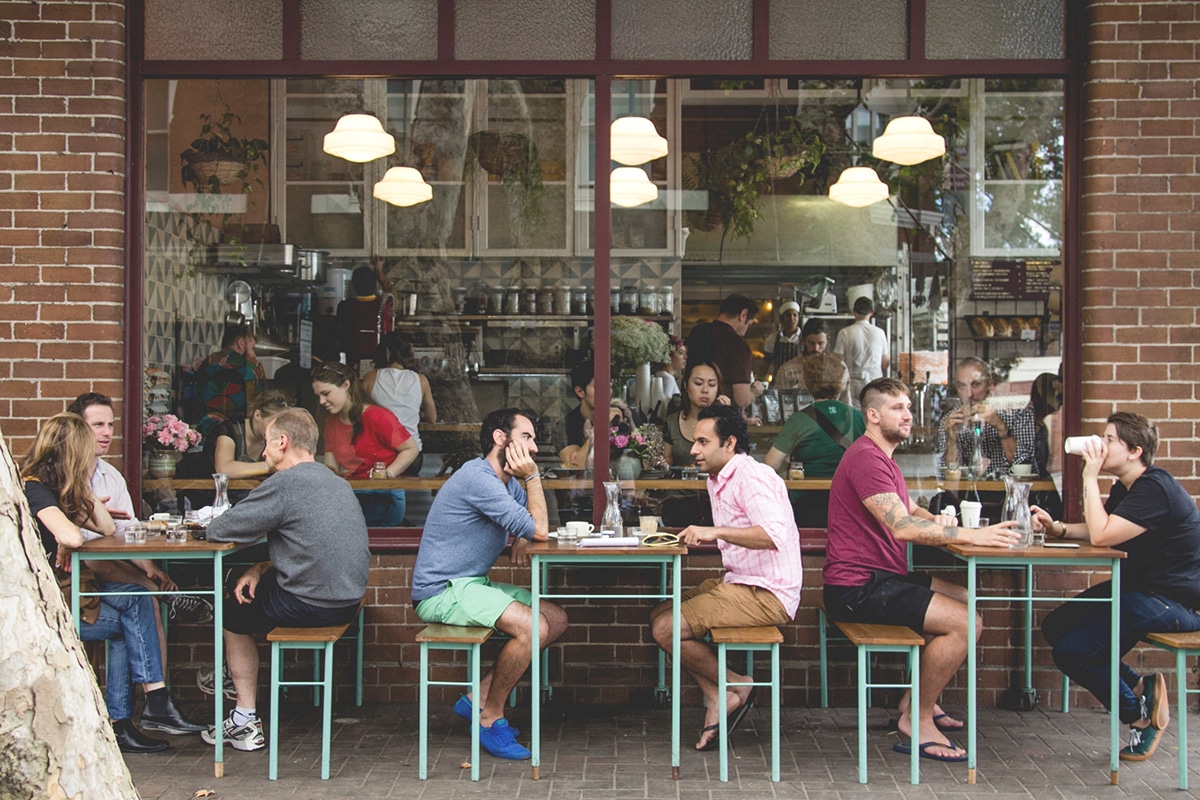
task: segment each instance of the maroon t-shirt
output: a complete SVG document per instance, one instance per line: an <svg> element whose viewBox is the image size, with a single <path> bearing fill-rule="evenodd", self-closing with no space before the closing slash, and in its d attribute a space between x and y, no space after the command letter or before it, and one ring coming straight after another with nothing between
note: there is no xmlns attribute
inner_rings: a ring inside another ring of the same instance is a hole
<svg viewBox="0 0 1200 800"><path fill-rule="evenodd" d="M842 586L860 586L866 584L874 571L881 570L903 575L908 573L907 547L880 524L861 501L875 495L891 493L898 495L903 503L908 504L907 487L899 466L869 436L862 436L847 449L833 477L830 492L826 558L823 570L824 584Z"/></svg>

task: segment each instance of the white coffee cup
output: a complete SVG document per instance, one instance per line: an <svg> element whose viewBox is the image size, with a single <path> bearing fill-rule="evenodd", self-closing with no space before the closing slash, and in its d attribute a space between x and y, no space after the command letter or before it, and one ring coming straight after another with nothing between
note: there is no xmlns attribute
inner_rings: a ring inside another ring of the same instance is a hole
<svg viewBox="0 0 1200 800"><path fill-rule="evenodd" d="M978 528L980 524L980 520L982 505L980 502L965 500L960 502L961 515L962 523L965 528Z"/></svg>
<svg viewBox="0 0 1200 800"><path fill-rule="evenodd" d="M586 536L595 530L593 523L581 521L568 521L565 526L569 535L578 538Z"/></svg>
<svg viewBox="0 0 1200 800"><path fill-rule="evenodd" d="M1077 436L1067 437L1064 441L1064 449L1067 454L1078 454L1083 452L1088 442L1093 440L1099 445L1102 441L1100 437L1095 435L1089 436Z"/></svg>
<svg viewBox="0 0 1200 800"><path fill-rule="evenodd" d="M1015 476L1031 476L1033 473L1033 465L1029 464L1015 464L1011 466L1011 474Z"/></svg>

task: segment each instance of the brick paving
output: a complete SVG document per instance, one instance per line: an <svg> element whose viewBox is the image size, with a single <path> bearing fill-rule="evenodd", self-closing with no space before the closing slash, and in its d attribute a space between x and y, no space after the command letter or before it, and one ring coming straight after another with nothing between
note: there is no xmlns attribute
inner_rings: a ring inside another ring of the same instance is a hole
<svg viewBox="0 0 1200 800"><path fill-rule="evenodd" d="M1108 784L1107 716L1095 709L1074 709L1068 716L1044 707L1025 713L991 709L981 710L978 784L967 785L965 765L922 761L921 786L908 784L908 757L892 751L883 708L870 711L868 786L857 784L855 709L784 708L780 784L769 781L769 711L764 705L752 711L732 738L729 783L718 781L718 754L691 751L700 711L685 707L680 781L670 780L669 710L604 706L569 707L552 701L544 710L541 780L532 781L528 762L505 762L482 753L481 782L473 784L462 764L470 759L467 726L446 707L435 708L431 717L429 780L419 781L416 705L369 705L359 709L340 704L335 711L330 781L320 781L320 715L310 704L296 701L285 704L278 781L267 781L267 750L248 753L227 749L225 778L212 778L212 750L196 737L172 737L173 749L165 754L126 757L133 779L144 800L183 800L199 789L215 789L218 800L273 800L277 798L421 798L431 800L481 797L526 800L703 800L789 798L820 800L867 797L952 800L969 797L1055 799L1060 798L1185 797L1177 788L1175 719L1152 760L1122 765L1119 787ZM527 744L528 710L517 708L509 714ZM1193 753L1190 776L1193 791L1200 792L1200 755ZM1200 714L1191 714L1190 742L1200 742Z"/></svg>

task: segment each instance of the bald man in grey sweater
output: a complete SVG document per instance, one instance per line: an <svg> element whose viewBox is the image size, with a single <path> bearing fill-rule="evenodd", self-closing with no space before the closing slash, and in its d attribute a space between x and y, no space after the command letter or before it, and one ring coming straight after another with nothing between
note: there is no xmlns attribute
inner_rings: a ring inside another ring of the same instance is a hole
<svg viewBox="0 0 1200 800"><path fill-rule="evenodd" d="M234 507L210 523L207 534L210 541L249 543L267 535L269 560L252 566L228 588L224 617L224 637L231 677L237 694L236 706L224 723L224 736L235 749L258 750L266 744L256 712L256 687L259 659L255 636L277 627L320 627L344 624L354 619L367 584L369 552L367 531L361 508L347 482L313 459L319 432L311 415L303 409L286 409L267 422L264 458L274 473ZM201 736L210 743L216 742L212 727Z"/></svg>

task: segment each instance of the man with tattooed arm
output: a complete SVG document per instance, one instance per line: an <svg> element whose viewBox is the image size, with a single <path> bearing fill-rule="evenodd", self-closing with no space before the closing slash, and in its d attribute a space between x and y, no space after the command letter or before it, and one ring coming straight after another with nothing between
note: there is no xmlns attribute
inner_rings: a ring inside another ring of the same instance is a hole
<svg viewBox="0 0 1200 800"><path fill-rule="evenodd" d="M902 753L917 745L922 757L943 761L964 761L967 753L945 734L963 729L963 722L951 718L938 707L937 699L967 657L967 589L929 575L908 572L907 544L941 545L956 541L1004 548L1019 540L1010 522L974 529L954 527L954 517L934 516L911 501L902 472L892 457L895 447L911 435L912 417L908 386L899 380L885 377L874 380L864 387L859 398L866 423L866 433L850 446L835 473L830 490L827 556L824 568L824 600L828 615L836 620L907 626L926 637L920 664L920 706L914 726L907 692L900 702L898 728L913 743L894 746ZM976 632L982 631L982 620L977 620Z"/></svg>

